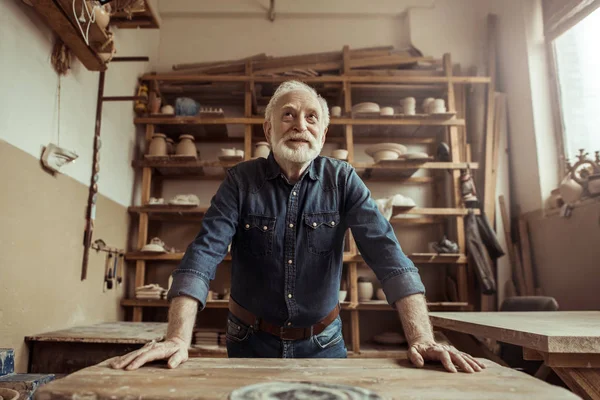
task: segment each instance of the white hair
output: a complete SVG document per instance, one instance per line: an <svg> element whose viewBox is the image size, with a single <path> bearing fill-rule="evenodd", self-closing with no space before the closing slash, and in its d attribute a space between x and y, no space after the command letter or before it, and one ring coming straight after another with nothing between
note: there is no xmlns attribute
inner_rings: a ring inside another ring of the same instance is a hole
<svg viewBox="0 0 600 400"><path fill-rule="evenodd" d="M317 99L321 107L322 115L321 121L323 122L323 129L328 127L330 120L329 109L326 100L317 93L315 89L302 82L291 80L290 81L286 81L280 84L271 98L265 110L265 120L271 122L275 105L281 96L293 91L304 91L309 93Z"/></svg>

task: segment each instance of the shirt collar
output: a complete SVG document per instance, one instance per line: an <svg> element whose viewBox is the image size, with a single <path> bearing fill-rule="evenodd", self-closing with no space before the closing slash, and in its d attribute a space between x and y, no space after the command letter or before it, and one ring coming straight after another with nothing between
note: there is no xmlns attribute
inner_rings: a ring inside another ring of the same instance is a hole
<svg viewBox="0 0 600 400"><path fill-rule="evenodd" d="M282 173L281 168L275 159L271 151L267 159L267 172L266 176L268 180L274 179ZM314 181L318 180L318 176L316 172L315 160L312 160L306 170L303 174L301 180L307 173L309 177Z"/></svg>

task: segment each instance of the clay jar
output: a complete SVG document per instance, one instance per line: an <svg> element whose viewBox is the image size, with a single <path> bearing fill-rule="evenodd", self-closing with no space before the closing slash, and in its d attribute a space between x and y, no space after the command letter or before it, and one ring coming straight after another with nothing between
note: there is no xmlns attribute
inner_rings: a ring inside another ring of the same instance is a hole
<svg viewBox="0 0 600 400"><path fill-rule="evenodd" d="M359 301L370 301L373 297L374 290L372 282L366 281L360 281L359 279L358 286L358 295Z"/></svg>
<svg viewBox="0 0 600 400"><path fill-rule="evenodd" d="M149 150L148 154L152 156L167 156L167 148L166 135L161 133L153 134L151 142L149 146Z"/></svg>
<svg viewBox="0 0 600 400"><path fill-rule="evenodd" d="M570 204L574 203L580 199L583 193L583 187L568 175L567 175L560 184L559 188L561 196L566 203Z"/></svg>
<svg viewBox="0 0 600 400"><path fill-rule="evenodd" d="M176 154L180 156L186 156L197 157L197 152L194 141L194 137L188 134L184 134L179 136L179 142L176 147Z"/></svg>
<svg viewBox="0 0 600 400"><path fill-rule="evenodd" d="M270 146L268 142L260 142L256 143L255 148L254 155L257 159L259 157L268 158L268 157L270 153Z"/></svg>

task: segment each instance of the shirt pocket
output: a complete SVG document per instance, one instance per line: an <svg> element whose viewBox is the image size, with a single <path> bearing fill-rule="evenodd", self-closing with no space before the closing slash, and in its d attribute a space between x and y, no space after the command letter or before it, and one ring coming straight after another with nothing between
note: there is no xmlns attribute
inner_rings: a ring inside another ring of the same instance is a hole
<svg viewBox="0 0 600 400"><path fill-rule="evenodd" d="M258 256L268 255L272 254L273 248L274 232L275 228L276 218L262 215L248 215L242 218L241 233L241 248L248 253Z"/></svg>
<svg viewBox="0 0 600 400"><path fill-rule="evenodd" d="M307 233L308 249L310 253L321 255L326 255L332 252L334 248L335 239L340 221L339 212L326 212L324 213L306 213L304 217Z"/></svg>

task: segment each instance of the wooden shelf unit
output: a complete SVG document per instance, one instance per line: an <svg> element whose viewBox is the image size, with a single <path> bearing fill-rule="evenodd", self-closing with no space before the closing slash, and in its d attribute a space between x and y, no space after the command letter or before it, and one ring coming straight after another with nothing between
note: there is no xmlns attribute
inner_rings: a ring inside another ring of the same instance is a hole
<svg viewBox="0 0 600 400"><path fill-rule="evenodd" d="M309 83L326 83L339 85L343 117L331 119L331 127L327 139L330 143L338 143L348 150L348 160L366 179L425 184L433 184L439 193L439 180L451 179L451 199L446 204L428 208L416 207L410 210L395 210L396 216L391 220L391 224L433 224L442 223L451 218L454 222L452 235L462 252L466 249L463 218L469 211L463 207L460 189L460 170L466 168L477 169L479 165L470 162L464 131L465 124L464 109L457 109L455 86L469 84L490 84L490 77L454 76L450 54L445 54L442 62L443 72L433 72L429 75L383 75L363 76L361 70L350 70L350 49L346 46L343 51L343 59L339 75L295 77L253 75L251 62L246 63L245 75L147 74L140 79L150 84L150 92L157 91L160 85L168 86L172 93L177 93L173 88L179 85L210 83L206 87L236 83L243 86L244 116L219 118L147 116L135 118L134 123L145 126L146 140L149 144L154 132L158 131L173 136L183 133L195 134L197 143L242 142L246 160L250 160L253 143L264 139L255 135L254 128L262 124L265 118L257 114L255 85L259 83L276 83L291 79L297 79ZM450 115L444 118L433 116L359 118L351 116L353 85L359 87L366 84L408 85L414 92L429 93L440 90L447 94L447 105ZM450 148L450 162L361 163L355 161L354 144L401 140L403 143L436 144L441 133ZM205 168L225 169L234 165L217 162L197 160L177 162L167 157L163 159L146 159L134 161L133 166L142 170L142 204L148 204L153 180L172 179L200 180L207 179L222 179L224 175L206 176ZM347 276L349 301L342 308L349 311L352 336L348 349L355 354L360 354L360 312L393 310L386 302L358 302L358 263L364 262L353 240L349 240L350 251L345 253L344 260ZM416 253L407 255L416 263L452 267L456 281L458 299L452 302L428 302L431 310L471 310L469 281L467 275L467 256L463 254L446 255L429 253ZM198 222L206 211L205 207L190 208L139 206L128 210L138 217L138 249L148 241L148 225L150 220ZM136 266L136 287L145 284L145 272L147 264L156 261L179 261L184 254L149 255L136 252L126 254L127 260L134 261ZM243 137L204 136L200 133L205 126L224 126L228 124L242 124L245 128ZM124 299L121 305L133 308L133 321L141 321L143 309L149 307L168 307L166 300L148 300ZM439 177L411 177L414 172L421 169L439 172ZM207 303L207 308L226 308L228 303L215 301ZM396 129L416 128L399 135L389 134L389 127ZM361 129L370 127L379 130L374 135L368 130L363 135ZM381 172L392 172L390 176L374 176Z"/></svg>

